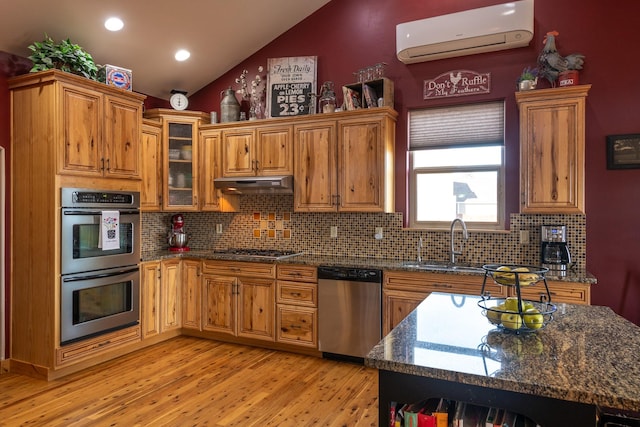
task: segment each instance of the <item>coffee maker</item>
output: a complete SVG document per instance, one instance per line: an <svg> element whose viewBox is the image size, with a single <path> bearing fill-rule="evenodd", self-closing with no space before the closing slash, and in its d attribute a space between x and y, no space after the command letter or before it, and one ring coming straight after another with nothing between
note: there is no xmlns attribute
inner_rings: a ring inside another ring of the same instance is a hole
<svg viewBox="0 0 640 427"><path fill-rule="evenodd" d="M184 229L184 218L182 214L176 214L171 217L171 229L168 235L169 251L176 251L181 252L188 251L191 249L187 246L188 240L187 234Z"/></svg>
<svg viewBox="0 0 640 427"><path fill-rule="evenodd" d="M571 257L567 243L567 227L564 225L543 225L541 228L541 262L543 267L549 268L549 274L554 275L562 276L566 275L567 270L571 262Z"/></svg>

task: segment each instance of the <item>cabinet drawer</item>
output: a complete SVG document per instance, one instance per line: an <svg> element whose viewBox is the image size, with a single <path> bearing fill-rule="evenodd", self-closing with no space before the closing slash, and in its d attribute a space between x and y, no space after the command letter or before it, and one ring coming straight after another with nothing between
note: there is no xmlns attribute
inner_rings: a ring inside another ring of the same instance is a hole
<svg viewBox="0 0 640 427"><path fill-rule="evenodd" d="M276 265L272 264L247 262L225 261L205 261L203 264L203 273L233 276L243 276L271 278L275 278L276 272Z"/></svg>
<svg viewBox="0 0 640 427"><path fill-rule="evenodd" d="M585 284L572 283L566 282L549 282L548 280L547 285L548 285L552 303L590 304L590 286ZM521 288L521 294L522 298L538 301L542 295L546 296L546 291L544 287L544 283L540 282L534 286ZM517 296L515 288L510 291L511 295Z"/></svg>
<svg viewBox="0 0 640 427"><path fill-rule="evenodd" d="M276 340L279 342L314 348L317 348L317 309L308 307L298 307L279 304L277 314L277 335Z"/></svg>
<svg viewBox="0 0 640 427"><path fill-rule="evenodd" d="M470 295L480 295L484 278L484 275L471 275L418 272L385 271L383 281L385 289L392 289L405 291L422 292L439 292L456 293ZM508 292L507 288L496 284L491 280L488 279L485 288L485 292L489 292L493 297L506 297Z"/></svg>
<svg viewBox="0 0 640 427"><path fill-rule="evenodd" d="M292 282L277 280L277 292L276 297L277 303L301 306L317 307L317 285L309 283L310 284L296 282Z"/></svg>
<svg viewBox="0 0 640 427"><path fill-rule="evenodd" d="M93 356L101 352L115 348L124 344L141 340L141 330L140 325L120 330L91 339L68 345L56 350L57 365L60 365Z"/></svg>
<svg viewBox="0 0 640 427"><path fill-rule="evenodd" d="M278 265L277 270L277 279L296 281L311 282L317 282L317 267L298 265Z"/></svg>

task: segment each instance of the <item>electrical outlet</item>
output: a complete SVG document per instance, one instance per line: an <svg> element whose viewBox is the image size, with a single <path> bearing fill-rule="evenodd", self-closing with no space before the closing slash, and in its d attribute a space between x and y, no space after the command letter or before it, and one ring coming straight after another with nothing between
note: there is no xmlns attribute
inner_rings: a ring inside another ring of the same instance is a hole
<svg viewBox="0 0 640 427"><path fill-rule="evenodd" d="M218 223L217 225L216 223L216 233L218 234L222 234L223 230L223 228L222 224Z"/></svg>
<svg viewBox="0 0 640 427"><path fill-rule="evenodd" d="M330 237L333 238L337 238L338 231L338 227L336 226L331 226L330 229Z"/></svg>
<svg viewBox="0 0 640 427"><path fill-rule="evenodd" d="M527 230L520 230L519 239L520 237L520 244L522 245L529 244L529 231Z"/></svg>
<svg viewBox="0 0 640 427"><path fill-rule="evenodd" d="M374 235L375 239L379 240L383 239L383 227L376 227L375 229L375 233Z"/></svg>

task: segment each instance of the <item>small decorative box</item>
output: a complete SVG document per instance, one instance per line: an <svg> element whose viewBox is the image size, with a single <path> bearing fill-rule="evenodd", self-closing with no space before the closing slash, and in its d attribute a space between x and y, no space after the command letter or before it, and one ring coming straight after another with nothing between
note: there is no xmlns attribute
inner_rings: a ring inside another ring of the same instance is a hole
<svg viewBox="0 0 640 427"><path fill-rule="evenodd" d="M132 91L132 71L124 68L107 64L105 65L106 71L106 84L122 89Z"/></svg>

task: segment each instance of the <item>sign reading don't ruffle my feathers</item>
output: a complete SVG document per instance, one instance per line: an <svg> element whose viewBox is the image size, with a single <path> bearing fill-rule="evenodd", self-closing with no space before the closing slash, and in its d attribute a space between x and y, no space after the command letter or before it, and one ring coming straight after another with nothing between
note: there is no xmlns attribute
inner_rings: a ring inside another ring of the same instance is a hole
<svg viewBox="0 0 640 427"><path fill-rule="evenodd" d="M490 73L479 73L474 71L464 70L457 70L444 73L430 80L424 80L424 100L461 96L490 93L491 85L491 77Z"/></svg>

